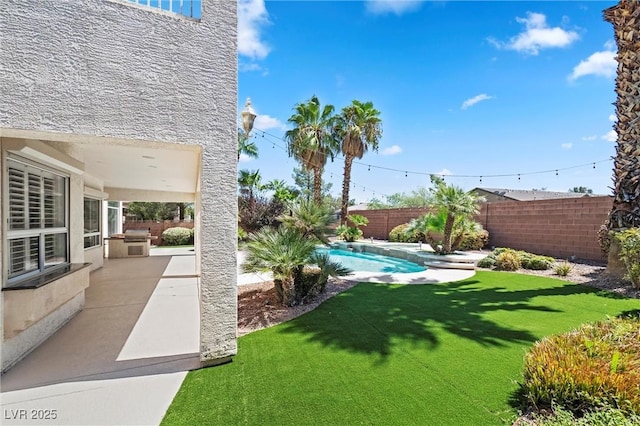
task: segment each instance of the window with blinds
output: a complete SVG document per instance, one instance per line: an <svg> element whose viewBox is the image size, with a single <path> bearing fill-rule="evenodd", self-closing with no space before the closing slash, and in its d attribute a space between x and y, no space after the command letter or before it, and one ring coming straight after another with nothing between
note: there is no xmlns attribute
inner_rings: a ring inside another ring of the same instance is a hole
<svg viewBox="0 0 640 426"><path fill-rule="evenodd" d="M68 197L67 192L69 178L42 167L15 159L9 159L6 173L8 185L8 228L8 277L11 282L36 274L54 266L68 263L68 227L67 223Z"/></svg>
<svg viewBox="0 0 640 426"><path fill-rule="evenodd" d="M101 200L84 197L84 247L85 249L102 245L101 244L101 231L100 222L101 217L100 213L101 209Z"/></svg>

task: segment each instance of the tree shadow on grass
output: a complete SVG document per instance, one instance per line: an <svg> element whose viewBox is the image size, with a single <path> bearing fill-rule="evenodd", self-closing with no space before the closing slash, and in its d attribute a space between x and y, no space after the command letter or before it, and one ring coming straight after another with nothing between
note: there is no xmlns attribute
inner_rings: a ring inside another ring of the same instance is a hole
<svg viewBox="0 0 640 426"><path fill-rule="evenodd" d="M532 302L533 298L544 296L563 296L594 292L589 288L574 284L564 284L533 289L531 285L500 287L490 287L475 278L457 282L442 284L414 285L360 284L326 302L313 312L282 325L280 332L290 334L300 334L306 336L306 341L357 353L378 354L383 362L392 352L394 344L400 340L431 349L440 345L443 331L488 347L499 347L511 343L531 344L539 338L528 330L491 320L487 314L500 311L518 311L523 313L522 319L525 323L533 319L528 313L561 311Z"/></svg>

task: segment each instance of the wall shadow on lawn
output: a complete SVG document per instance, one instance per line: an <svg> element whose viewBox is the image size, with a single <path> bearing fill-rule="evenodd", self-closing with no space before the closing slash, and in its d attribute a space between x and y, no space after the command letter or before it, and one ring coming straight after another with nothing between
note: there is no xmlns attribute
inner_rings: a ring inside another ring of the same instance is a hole
<svg viewBox="0 0 640 426"><path fill-rule="evenodd" d="M382 361L391 354L399 340L417 345L426 345L426 349L433 349L440 345L443 331L488 347L499 347L511 343L533 344L539 338L526 329L513 327L487 318L487 314L498 311L519 311L523 325L535 320L535 313L546 312L553 313L562 311L536 303L533 298L544 296L564 296L576 294L592 293L593 289L581 285L559 282L559 285L537 288L523 284L522 288L490 287L474 278L462 281L442 284L414 285L361 284L329 300L312 312L282 325L280 332L306 335L306 341L354 352L379 355ZM508 278L511 284L519 278Z"/></svg>

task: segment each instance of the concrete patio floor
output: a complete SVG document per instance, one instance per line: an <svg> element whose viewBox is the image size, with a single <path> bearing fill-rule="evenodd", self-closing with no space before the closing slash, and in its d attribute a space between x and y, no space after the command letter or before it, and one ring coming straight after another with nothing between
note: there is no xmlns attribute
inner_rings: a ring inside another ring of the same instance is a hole
<svg viewBox="0 0 640 426"><path fill-rule="evenodd" d="M199 299L198 280L195 274L195 257L192 251L156 249L149 258L105 259L104 267L91 274L91 285L86 291L86 308L45 342L1 377L2 424L125 425L143 425L159 423L189 370L199 367ZM46 413L50 413L49 420L35 419L33 414Z"/></svg>

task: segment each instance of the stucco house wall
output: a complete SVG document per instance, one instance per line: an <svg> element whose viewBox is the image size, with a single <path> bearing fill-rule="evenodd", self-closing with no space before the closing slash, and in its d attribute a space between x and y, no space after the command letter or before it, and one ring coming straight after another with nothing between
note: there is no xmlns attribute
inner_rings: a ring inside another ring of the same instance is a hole
<svg viewBox="0 0 640 426"><path fill-rule="evenodd" d="M202 0L202 19L196 20L137 6L122 0L6 0L0 13L0 91L3 95L0 110L0 127L3 136L28 140L157 147L157 143L192 145L200 148L199 179L192 198L197 200L196 226L199 231L197 261L201 282L201 359L205 363L234 355L236 351L236 174L237 50L236 46L237 4L224 0ZM127 188L96 188L107 193Z"/></svg>

